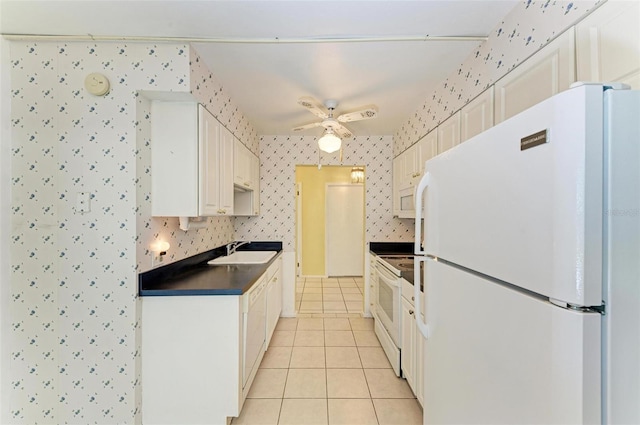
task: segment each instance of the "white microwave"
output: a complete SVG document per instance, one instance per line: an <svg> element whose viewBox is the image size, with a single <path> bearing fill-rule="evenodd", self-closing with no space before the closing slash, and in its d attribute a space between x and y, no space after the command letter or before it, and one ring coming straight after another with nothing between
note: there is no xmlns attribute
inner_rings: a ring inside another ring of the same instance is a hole
<svg viewBox="0 0 640 425"><path fill-rule="evenodd" d="M410 186L399 191L399 206L398 217L403 218L415 218L415 202L414 198L415 188L414 186Z"/></svg>

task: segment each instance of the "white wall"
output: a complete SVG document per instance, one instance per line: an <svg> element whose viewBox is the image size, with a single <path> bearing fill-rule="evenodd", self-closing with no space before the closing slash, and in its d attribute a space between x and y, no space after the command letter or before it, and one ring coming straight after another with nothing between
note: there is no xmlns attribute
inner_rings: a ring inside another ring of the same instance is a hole
<svg viewBox="0 0 640 425"><path fill-rule="evenodd" d="M0 293L0 423L8 423L9 419L8 405L10 384L9 377L9 345L10 323L9 309L10 289L9 269L10 265L9 248L9 237L10 233L9 220L9 210L4 207L10 204L10 146L8 142L10 138L10 96L3 95L10 92L10 58L8 41L0 38L0 94L0 152Z"/></svg>

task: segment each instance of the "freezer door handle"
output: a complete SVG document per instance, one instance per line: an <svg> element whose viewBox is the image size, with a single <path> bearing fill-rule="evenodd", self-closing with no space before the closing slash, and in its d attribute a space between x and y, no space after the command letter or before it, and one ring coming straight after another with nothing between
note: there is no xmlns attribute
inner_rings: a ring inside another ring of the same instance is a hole
<svg viewBox="0 0 640 425"><path fill-rule="evenodd" d="M422 212L423 194L429 185L430 177L430 173L427 171L418 184L414 197L415 203L415 229L414 252L417 255L424 255L425 253L421 246L422 244Z"/></svg>
<svg viewBox="0 0 640 425"><path fill-rule="evenodd" d="M414 270L414 317L418 328L421 334L427 339L429 338L429 331L428 326L421 317L427 318L426 311L424 315L422 313L421 299L420 284L422 278L421 273L422 268L420 263L425 262L430 259L427 257L415 257ZM425 300L428 295L427 290L427 282L424 282Z"/></svg>

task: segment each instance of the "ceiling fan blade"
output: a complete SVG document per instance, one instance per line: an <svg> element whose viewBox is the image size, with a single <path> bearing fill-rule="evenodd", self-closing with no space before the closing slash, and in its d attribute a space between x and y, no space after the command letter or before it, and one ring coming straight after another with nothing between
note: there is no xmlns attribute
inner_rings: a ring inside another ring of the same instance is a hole
<svg viewBox="0 0 640 425"><path fill-rule="evenodd" d="M333 132L343 139L348 138L354 137L353 136L352 132L342 125L337 123L336 124L332 126Z"/></svg>
<svg viewBox="0 0 640 425"><path fill-rule="evenodd" d="M298 99L298 104L308 109L312 113L317 116L323 119L329 117L328 112L326 108L319 102L315 99L309 96L305 96Z"/></svg>
<svg viewBox="0 0 640 425"><path fill-rule="evenodd" d="M311 123L303 125L298 126L293 128L292 131L296 132L306 130L308 129L317 127L322 126L322 123L320 122L313 122L315 123Z"/></svg>
<svg viewBox="0 0 640 425"><path fill-rule="evenodd" d="M349 122L369 119L377 117L378 111L378 107L375 105L368 105L358 110L353 112L342 114L336 118L341 122Z"/></svg>

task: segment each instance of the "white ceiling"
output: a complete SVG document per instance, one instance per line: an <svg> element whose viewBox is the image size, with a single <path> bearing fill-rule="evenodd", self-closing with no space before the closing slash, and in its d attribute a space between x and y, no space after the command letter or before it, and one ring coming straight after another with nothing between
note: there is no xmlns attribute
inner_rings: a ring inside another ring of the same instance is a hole
<svg viewBox="0 0 640 425"><path fill-rule="evenodd" d="M57 1L1 0L0 5L0 31L4 34L27 34L217 38L288 38L377 36L487 36L519 0L339 1L229 1ZM355 135L392 135L444 79L479 45L480 41L414 41L410 42L375 42L280 44L194 43L195 48L229 95L261 135L290 134L291 127L315 121L315 117L296 103L300 96L313 96L319 100L334 99L340 101L336 112L347 112L367 104L378 104L379 115L377 119L347 124ZM322 130L317 128L304 133L318 135Z"/></svg>

